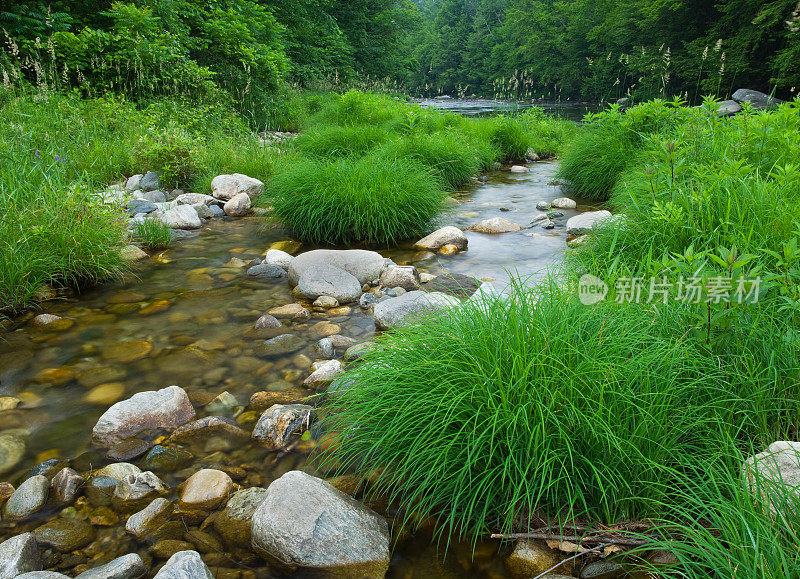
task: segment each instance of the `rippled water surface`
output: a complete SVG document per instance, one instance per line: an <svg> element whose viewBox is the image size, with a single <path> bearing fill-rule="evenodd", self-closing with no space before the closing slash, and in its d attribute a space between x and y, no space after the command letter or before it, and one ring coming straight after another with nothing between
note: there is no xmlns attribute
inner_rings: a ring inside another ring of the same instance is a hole
<svg viewBox="0 0 800 579"><path fill-rule="evenodd" d="M293 302L287 280L260 281L249 278L239 262L262 256L272 243L288 240L285 231L265 228L260 218L213 220L200 231L138 264L135 274L62 301L46 302L42 310L73 320L73 326L57 333L33 329L22 320L0 340L0 395L20 397L22 406L0 412L0 431L27 432L27 447L21 462L2 473L1 479L17 484L30 468L45 459L83 457L83 464L96 468L111 461L90 449L91 426L110 405L137 392L176 384L186 389L201 416L208 414L201 407L226 390L244 407L254 392L266 390L280 391L301 385L315 356L312 346L329 328L320 322L339 325L339 333L362 341L374 335L373 319L354 306L336 314L315 313L305 322L286 321L281 332L291 332L308 340L305 349L275 359L261 354L258 347L263 339L252 331L255 320L272 307ZM495 236L468 232L469 250L456 256L425 255L404 247L380 252L400 263L414 263L420 271L462 273L506 284L509 271L538 274L559 258L565 245L564 221L576 211L566 211L552 232L534 228ZM563 195L554 178L556 163L532 163L529 173L493 172L487 184L477 185L462 193L440 222L465 227L484 218L503 217L526 227L539 212L535 203ZM303 467L307 455L296 450L279 458L259 448L212 438L191 449L196 459L184 470L162 477L173 487L202 466L224 465L238 474L237 482L245 486L264 486L289 470ZM455 546L444 563L424 536L398 549L390 572L395 577L503 576L503 567L493 545L481 546L473 562L466 547ZM119 525L106 528L108 552L120 554L143 547L124 537ZM3 527L4 537L36 525ZM253 426L239 417L244 428Z"/></svg>
<svg viewBox="0 0 800 579"><path fill-rule="evenodd" d="M573 102L519 101L508 101L484 99L445 99L422 99L418 101L421 106L433 108L440 110L454 112L468 116L481 116L520 111L536 106L544 110L547 114L568 120L581 121L587 112L597 112L600 106L594 103Z"/></svg>

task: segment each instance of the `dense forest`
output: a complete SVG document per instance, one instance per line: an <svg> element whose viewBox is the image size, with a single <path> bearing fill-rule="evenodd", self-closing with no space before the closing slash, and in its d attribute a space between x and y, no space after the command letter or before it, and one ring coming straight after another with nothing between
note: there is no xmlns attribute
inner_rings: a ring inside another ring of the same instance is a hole
<svg viewBox="0 0 800 579"><path fill-rule="evenodd" d="M322 82L342 86L375 81L421 96L444 94L520 98L611 100L629 95L638 100L679 95L696 104L704 94L726 95L743 85L791 98L800 84L800 5L794 0L755 1L647 0L576 0L354 0L141 0L134 2L103 0L89 4L75 0L42 1L9 4L0 11L0 27L4 32L4 54L0 57L7 85L20 72L41 85L45 78L95 91L122 90L129 95L206 91L222 87L247 109L269 100L287 83L309 86Z"/></svg>

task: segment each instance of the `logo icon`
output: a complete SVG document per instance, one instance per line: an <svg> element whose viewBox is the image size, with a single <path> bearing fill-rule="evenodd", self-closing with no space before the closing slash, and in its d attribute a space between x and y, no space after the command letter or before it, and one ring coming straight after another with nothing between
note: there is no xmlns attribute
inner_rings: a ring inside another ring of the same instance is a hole
<svg viewBox="0 0 800 579"><path fill-rule="evenodd" d="M592 305L604 300L608 292L608 286L604 281L590 274L585 274L579 279L578 286L578 297L582 304L587 305Z"/></svg>

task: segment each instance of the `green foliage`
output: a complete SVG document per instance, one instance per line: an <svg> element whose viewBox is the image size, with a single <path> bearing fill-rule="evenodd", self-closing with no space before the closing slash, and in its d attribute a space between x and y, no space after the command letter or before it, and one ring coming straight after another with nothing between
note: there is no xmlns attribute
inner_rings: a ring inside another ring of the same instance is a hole
<svg viewBox="0 0 800 579"><path fill-rule="evenodd" d="M172 240L172 233L171 229L160 221L155 219L145 219L144 221L136 223L133 233L133 239L145 248L151 250L158 250L167 248L170 244Z"/></svg>
<svg viewBox="0 0 800 579"><path fill-rule="evenodd" d="M140 147L136 153L135 161L137 170L141 172L156 171L160 173L160 182L167 190L187 185L196 175L198 169L194 160L190 144L172 137L154 142L146 142L140 143Z"/></svg>
<svg viewBox="0 0 800 579"><path fill-rule="evenodd" d="M388 138L387 132L381 126L367 125L351 125L343 126L335 125L327 126L323 125L309 129L296 138L295 145L299 152L309 155L324 157L340 157L355 154L363 155Z"/></svg>
<svg viewBox="0 0 800 579"><path fill-rule="evenodd" d="M318 161L301 159L282 168L272 180L266 192L264 202L270 204L276 217L302 239L313 243L350 245L359 242L386 245L421 234L442 206L443 198L438 181L423 167L405 158L389 159L373 154L362 157Z"/></svg>
<svg viewBox="0 0 800 579"><path fill-rule="evenodd" d="M370 473L373 493L395 500L408 515L435 515L442 524L441 535L474 538L486 533L531 529L541 520L588 520L611 523L667 514L664 505L675 498L675 489L686 489L685 480L700 480L722 451L721 441L767 442L800 414L795 380L758 379L727 369L728 360L710 355L687 333L685 311L670 305L647 308L603 303L588 308L553 284L530 288L517 280L505 297L479 300L382 335L360 364L345 375L335 397L326 404L324 426L336 435L322 464L338 465L341 472ZM782 352L789 365L784 378L797 371L797 343ZM751 343L741 353L762 354Z"/></svg>

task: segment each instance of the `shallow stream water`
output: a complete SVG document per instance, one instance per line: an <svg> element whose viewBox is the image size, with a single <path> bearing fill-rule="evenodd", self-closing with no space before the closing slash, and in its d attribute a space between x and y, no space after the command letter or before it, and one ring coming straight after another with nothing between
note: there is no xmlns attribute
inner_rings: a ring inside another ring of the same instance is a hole
<svg viewBox="0 0 800 579"><path fill-rule="evenodd" d="M91 448L91 430L100 415L113 403L139 392L175 384L185 388L201 416L213 414L202 407L225 390L235 397L239 406L246 406L252 393L265 390L278 391L301 385L315 356L312 345L322 336L320 322L338 325L339 333L360 341L374 335L373 319L356 305L335 315L316 313L303 322L286 321L285 330L308 340L305 349L277 358L260 355L253 327L255 320L270 308L293 302L287 280L255 281L232 258L246 261L262 256L273 243L289 240L285 231L265 228L260 217L213 220L198 232L137 264L136 273L76 296L43 304L43 311L70 319L73 325L59 332L36 329L21 320L0 339L0 396L15 396L23 401L20 407L0 411L0 440L4 433L24 434L27 443L21 460L0 473L0 479L17 485L33 466L50 459L75 459L75 468L97 468L112 461ZM565 221L577 211L564 211L551 232L536 228L496 235L468 232L469 250L453 256L420 254L407 246L380 252L400 263L414 263L422 273L464 273L504 286L511 273L540 275L561 256L566 240ZM564 196L555 180L556 164L548 161L531 164L529 173L512 173L505 169L488 174L488 183L474 185L460 194L439 222L464 227L489 217L503 217L526 227L537 214L536 203ZM279 457L258 447L213 438L192 449L193 461L174 473L157 473L173 488L199 468L224 466L242 486L265 486L289 470L303 468L307 458L303 448ZM389 577L504 577L503 563L494 543L479 546L473 559L470 546L455 544L444 561L424 534L401 545L394 554ZM124 518L99 527L96 533L104 555L110 557L136 550L144 555L147 549L124 535ZM219 567L255 570L258 576L271 576L257 558L243 560L226 553ZM41 520L18 525L4 523L0 529L0 539L37 527ZM70 574L73 568L62 561L63 569ZM70 565L86 563L78 556Z"/></svg>

